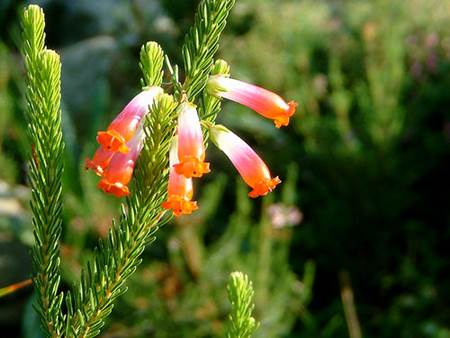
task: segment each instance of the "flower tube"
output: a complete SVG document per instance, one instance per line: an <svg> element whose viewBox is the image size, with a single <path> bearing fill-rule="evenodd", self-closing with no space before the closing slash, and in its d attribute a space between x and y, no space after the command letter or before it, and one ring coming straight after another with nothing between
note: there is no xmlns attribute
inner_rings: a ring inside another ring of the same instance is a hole
<svg viewBox="0 0 450 338"><path fill-rule="evenodd" d="M210 94L217 97L225 98L237 102L250 108L266 118L273 119L276 127L287 126L289 123L289 118L296 112L297 103L294 101L287 102L278 95L261 87L230 78L224 75L214 75L209 78L207 89Z"/></svg>
<svg viewBox="0 0 450 338"><path fill-rule="evenodd" d="M222 125L216 125L210 128L211 139L225 154L231 161L243 179L253 190L248 195L249 197L254 198L265 195L273 190L281 181L278 177L272 178L269 169L260 157L255 152L251 147L235 134Z"/></svg>
<svg viewBox="0 0 450 338"><path fill-rule="evenodd" d="M138 128L142 119L148 111L149 107L156 96L163 93L163 90L159 87L154 86L143 91L133 98L116 118L112 121L107 130L98 132L97 137L97 142L107 150L115 152L127 153L128 149L126 143L132 139Z"/></svg>
<svg viewBox="0 0 450 338"><path fill-rule="evenodd" d="M127 196L129 193L128 184L131 180L135 164L141 150L144 134L143 130L141 128L132 139L127 143L127 147L129 150L126 154L122 153L115 153L108 166L104 171L102 175L102 178L98 184L98 187L107 193L120 197Z"/></svg>
<svg viewBox="0 0 450 338"><path fill-rule="evenodd" d="M86 170L90 169L94 171L98 176L102 176L105 170L108 166L111 161L111 160L115 153L107 150L102 147L99 147L95 153L92 159L86 159L85 166Z"/></svg>
<svg viewBox="0 0 450 338"><path fill-rule="evenodd" d="M166 209L171 210L175 216L179 216L183 214L189 214L198 209L196 201L191 201L193 194L193 187L192 178L187 178L184 176L177 173L174 167L179 161L178 160L177 140L175 139L172 145L169 156L169 162L170 168L168 186L168 198L161 206Z"/></svg>
<svg viewBox="0 0 450 338"><path fill-rule="evenodd" d="M178 156L179 162L173 166L179 175L183 175L187 178L196 177L200 177L209 172L209 163L204 162L205 156L205 151L200 123L195 105L188 102L181 103L181 106L178 121Z"/></svg>

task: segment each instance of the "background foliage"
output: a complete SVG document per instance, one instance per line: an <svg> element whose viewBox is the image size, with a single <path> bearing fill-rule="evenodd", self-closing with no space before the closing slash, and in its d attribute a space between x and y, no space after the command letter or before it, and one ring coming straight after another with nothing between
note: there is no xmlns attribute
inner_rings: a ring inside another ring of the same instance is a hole
<svg viewBox="0 0 450 338"><path fill-rule="evenodd" d="M104 337L202 337L224 335L229 309L225 288L230 271L244 270L254 282L256 308L253 316L261 323L254 337L349 337L345 313L352 304L345 301L345 290L352 290L362 334L366 337L449 337L450 285L448 248L450 212L448 207L450 142L450 27L450 0L388 1L237 0L218 54L230 63L232 76L265 86L300 102L300 110L288 128L275 132L271 123L234 104L226 104L218 118L253 144L285 182L278 192L256 204L245 197L245 188L232 180L233 168L210 147L209 156L215 171L201 187L199 212L160 229L158 240L144 254L144 261L108 323ZM97 238L106 236L112 216L117 217L117 202L96 190L94 176L83 172L82 161L95 150L95 131L102 128L138 89L140 73L137 61L143 41L158 40L173 62L182 65L179 55L184 34L193 20L197 2L185 0L135 1L104 0L100 1L41 0L47 19L47 45L61 53L65 173L62 180L65 200L62 253L63 285L70 285L90 257ZM28 254L33 240L28 209L30 196L25 180L27 150L23 95L24 89L23 67L18 52L19 37L18 14L24 1L4 0L0 2L0 248L0 287L29 277L31 269ZM13 336L36 337L38 323L30 306L31 290L0 299L0 326ZM301 219L300 209L304 219L299 226L290 227Z"/></svg>

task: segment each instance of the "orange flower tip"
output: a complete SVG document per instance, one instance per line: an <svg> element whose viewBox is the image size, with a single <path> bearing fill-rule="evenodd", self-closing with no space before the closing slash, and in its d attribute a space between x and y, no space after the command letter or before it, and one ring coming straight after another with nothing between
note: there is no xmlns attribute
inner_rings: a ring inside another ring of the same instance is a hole
<svg viewBox="0 0 450 338"><path fill-rule="evenodd" d="M295 112L297 108L298 104L296 101L291 101L288 103L288 107L289 107L286 115L287 117L291 117Z"/></svg>
<svg viewBox="0 0 450 338"><path fill-rule="evenodd" d="M98 176L102 176L104 170L101 166L97 164L92 160L88 158L87 158L85 162L85 170L89 170L90 169L94 171Z"/></svg>
<svg viewBox="0 0 450 338"><path fill-rule="evenodd" d="M177 217L183 215L191 214L192 212L197 210L198 209L197 202L195 201L191 201L184 199L179 196L171 195L166 202L163 202L162 205L163 208L168 210L172 210L173 214Z"/></svg>
<svg viewBox="0 0 450 338"><path fill-rule="evenodd" d="M98 188L99 188L105 192L105 193L113 195L119 198L122 197L129 195L129 190L127 186L119 182L116 182L112 183L105 179L102 179L98 184Z"/></svg>
<svg viewBox="0 0 450 338"><path fill-rule="evenodd" d="M289 123L289 119L295 112L298 105L297 102L293 101L291 101L288 103L288 107L284 114L275 118L274 121L276 128L279 128L283 126L287 126Z"/></svg>
<svg viewBox="0 0 450 338"><path fill-rule="evenodd" d="M198 178L202 177L204 173L205 174L210 172L210 164L207 162L203 162L195 158L191 158L174 165L174 168L177 174L185 176L187 178L197 177Z"/></svg>
<svg viewBox="0 0 450 338"><path fill-rule="evenodd" d="M101 145L106 149L110 151L115 152L127 153L128 149L125 138L119 133L114 130L108 130L106 131L101 131L97 133L97 142Z"/></svg>
<svg viewBox="0 0 450 338"><path fill-rule="evenodd" d="M285 116L277 118L274 121L276 128L279 128L283 126L287 126L289 123L289 117Z"/></svg>
<svg viewBox="0 0 450 338"><path fill-rule="evenodd" d="M276 186L281 183L281 181L278 176L269 180L263 181L259 183L254 186L252 191L248 193L248 196L252 198L256 198L260 196L264 196L275 189Z"/></svg>

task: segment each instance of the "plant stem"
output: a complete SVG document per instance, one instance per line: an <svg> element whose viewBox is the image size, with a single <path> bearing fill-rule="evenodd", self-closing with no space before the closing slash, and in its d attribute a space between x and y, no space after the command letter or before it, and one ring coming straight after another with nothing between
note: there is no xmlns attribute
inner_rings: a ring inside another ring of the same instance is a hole
<svg viewBox="0 0 450 338"><path fill-rule="evenodd" d="M15 292L32 284L32 280L30 279L28 279L23 281L1 288L0 289L0 298Z"/></svg>
<svg viewBox="0 0 450 338"><path fill-rule="evenodd" d="M342 271L339 273L339 277L341 288L341 297L345 316L350 338L362 338L362 334L361 329L358 318L354 301L354 296L352 288L350 283L350 279L349 275L347 271Z"/></svg>

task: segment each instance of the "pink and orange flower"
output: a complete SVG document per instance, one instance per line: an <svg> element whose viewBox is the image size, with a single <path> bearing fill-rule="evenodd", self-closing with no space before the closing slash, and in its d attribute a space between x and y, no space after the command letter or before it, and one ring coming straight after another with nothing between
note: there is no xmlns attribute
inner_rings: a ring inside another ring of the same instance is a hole
<svg viewBox="0 0 450 338"><path fill-rule="evenodd" d="M175 170L178 174L183 175L187 178L196 177L201 177L210 171L208 162L204 162L205 156L205 149L203 141L203 136L200 123L195 105L188 102L184 102L181 104L178 121L178 155L179 163L174 165Z"/></svg>
<svg viewBox="0 0 450 338"><path fill-rule="evenodd" d="M91 169L101 178L98 187L107 193L118 197L122 197L129 194L128 184L131 180L135 164L141 150L144 136L142 125L142 121L154 100L157 96L163 93L162 88L154 86L144 90L133 98L122 111L113 121L105 131L98 132L97 140L100 146L95 153L92 159L87 159L85 165L86 169Z"/></svg>
<svg viewBox="0 0 450 338"><path fill-rule="evenodd" d="M136 161L138 157L142 147L144 133L141 129L127 144L128 152L125 154L119 152L115 153L107 167L102 172L100 181L97 186L106 193L114 195L117 197L127 196L129 193L128 184L131 180Z"/></svg>
<svg viewBox="0 0 450 338"><path fill-rule="evenodd" d="M114 152L126 153L128 150L126 143L132 139L142 120L156 96L163 93L162 87L153 86L143 91L132 99L122 111L112 122L109 126L106 131L99 131L97 135L97 142L107 150Z"/></svg>
<svg viewBox="0 0 450 338"><path fill-rule="evenodd" d="M191 201L193 196L193 185L192 178L187 178L183 175L178 174L175 169L175 165L179 164L178 155L178 143L177 138L175 138L172 145L169 156L169 164L170 168L168 186L168 196L166 201L161 205L165 209L171 210L175 216L179 216L183 214L189 214L198 209L197 202L195 201Z"/></svg>
<svg viewBox="0 0 450 338"><path fill-rule="evenodd" d="M243 179L253 190L248 195L249 197L254 198L265 195L273 190L282 181L277 177L272 178L269 170L267 166L251 147L235 134L222 125L216 125L210 128L210 132L211 140L216 144L219 149L223 151L233 164Z"/></svg>
<svg viewBox="0 0 450 338"><path fill-rule="evenodd" d="M274 123L277 128L288 125L290 117L295 113L297 105L295 101L286 102L278 95L261 87L230 78L224 75L214 75L209 78L207 89L211 95L231 100L237 102L250 108L264 117L274 120Z"/></svg>

